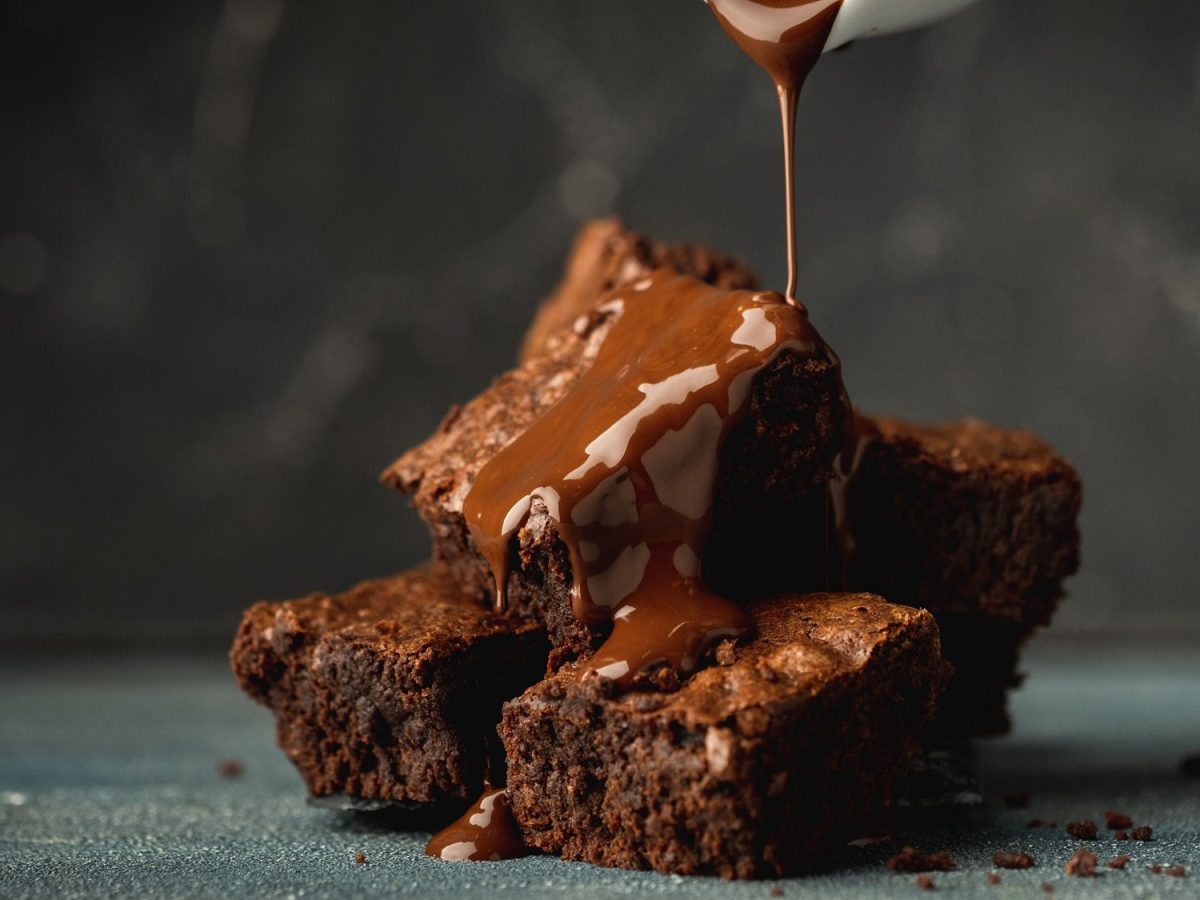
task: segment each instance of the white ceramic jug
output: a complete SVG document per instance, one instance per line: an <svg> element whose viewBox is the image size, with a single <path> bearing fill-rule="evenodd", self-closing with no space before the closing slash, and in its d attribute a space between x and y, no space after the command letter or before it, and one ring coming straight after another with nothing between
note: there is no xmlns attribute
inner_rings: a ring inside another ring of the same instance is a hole
<svg viewBox="0 0 1200 900"><path fill-rule="evenodd" d="M906 30L924 25L953 13L972 4L977 0L843 0L825 47L826 51L832 50L858 39Z"/></svg>

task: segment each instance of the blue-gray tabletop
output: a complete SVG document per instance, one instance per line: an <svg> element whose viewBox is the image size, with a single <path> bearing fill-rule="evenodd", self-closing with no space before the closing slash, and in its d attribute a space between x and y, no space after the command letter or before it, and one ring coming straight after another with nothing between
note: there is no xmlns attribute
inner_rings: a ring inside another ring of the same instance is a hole
<svg viewBox="0 0 1200 900"><path fill-rule="evenodd" d="M1183 775L1180 760L1200 751L1200 657L1187 646L1122 647L1057 643L1050 635L1031 648L1026 686L1014 697L1015 729L1011 735L975 745L984 802L907 819L891 842L842 849L827 872L783 881L735 883L601 869L544 857L485 864L445 864L422 856L426 834L389 831L307 805L300 781L274 744L270 716L240 695L222 659L145 659L13 664L0 668L0 897L188 896L295 897L453 894L457 896L654 896L767 897L777 888L787 897L888 897L920 894L913 875L891 873L883 863L904 844L950 852L958 869L933 875L938 892L987 897L1045 896L1044 882L1059 896L1200 896L1200 780ZM1080 846L1094 850L1102 861L1121 852L1133 856L1125 871L1103 869L1095 880L1065 876L1062 865ZM1117 842L1104 827L1104 812L1117 809L1154 828L1153 840ZM1024 871L995 870L991 858L995 850L1028 851L1037 865ZM1100 839L1085 842L1066 835L1066 822L1085 818L1100 824ZM218 763L237 759L245 769L238 778L221 777ZM1153 865L1184 865L1186 878L1154 873ZM1028 793L1028 806L1010 809L1006 796ZM1033 818L1058 822L1058 828L1029 827ZM989 884L987 874L999 871L1000 884Z"/></svg>

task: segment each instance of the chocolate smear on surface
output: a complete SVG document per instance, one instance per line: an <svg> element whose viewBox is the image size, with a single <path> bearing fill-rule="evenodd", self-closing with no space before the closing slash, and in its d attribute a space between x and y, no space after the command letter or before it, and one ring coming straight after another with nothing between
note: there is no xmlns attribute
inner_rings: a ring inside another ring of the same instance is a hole
<svg viewBox="0 0 1200 900"><path fill-rule="evenodd" d="M518 858L529 853L511 813L506 790L487 785L479 798L463 816L433 836L426 847L425 855L449 861L494 861Z"/></svg>
<svg viewBox="0 0 1200 900"><path fill-rule="evenodd" d="M564 397L481 469L464 502L464 514L474 542L492 567L498 609L504 609L514 539L535 512L548 515L567 548L572 566L574 615L592 627L612 622L612 634L580 670L630 686L639 673L662 663L685 675L699 666L707 649L720 639L742 637L751 626L743 610L704 587L701 566L712 523L713 490L721 444L748 404L754 377L785 351L809 358L836 359L800 308L773 292L727 291L661 268L649 277L608 294L597 307L618 317L589 367Z"/></svg>

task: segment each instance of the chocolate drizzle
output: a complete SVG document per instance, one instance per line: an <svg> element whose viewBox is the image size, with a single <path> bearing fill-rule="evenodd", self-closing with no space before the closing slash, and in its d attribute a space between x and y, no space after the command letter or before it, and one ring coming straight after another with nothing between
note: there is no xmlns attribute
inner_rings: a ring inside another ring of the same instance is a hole
<svg viewBox="0 0 1200 900"><path fill-rule="evenodd" d="M794 147L796 105L804 83L823 53L843 0L706 0L718 21L739 47L772 78L779 100L785 164L785 197L787 224L788 278L786 293L789 302L796 302L797 260L795 228ZM856 422L848 431L845 443L834 464L834 476L826 486L826 587L846 591L855 548L853 525L849 518L847 493L866 448L874 437L866 426Z"/></svg>
<svg viewBox="0 0 1200 900"><path fill-rule="evenodd" d="M433 836L426 846L425 855L449 861L492 861L517 858L530 853L512 816L506 789L485 785L483 793L462 817Z"/></svg>
<svg viewBox="0 0 1200 900"><path fill-rule="evenodd" d="M785 164L785 189L788 255L788 279L786 293L789 302L796 301L797 273L794 191L794 148L795 116L798 97L809 74L821 56L843 0L707 0L719 23L748 56L771 76L777 91L781 118Z"/></svg>
<svg viewBox="0 0 1200 900"><path fill-rule="evenodd" d="M685 674L697 668L707 647L718 638L742 636L750 625L738 606L708 591L700 576L712 519L713 488L720 446L748 402L754 377L783 351L824 359L832 356L801 307L788 304L777 292L725 291L661 269L648 278L607 295L597 308L616 318L589 367L559 402L482 468L464 502L464 514L473 539L492 567L498 608L505 608L513 539L522 527L541 527L548 516L566 546L572 567L573 611L590 626L614 625L610 637L581 669L629 686L640 672L662 662Z"/></svg>
<svg viewBox="0 0 1200 900"><path fill-rule="evenodd" d="M826 484L826 502L827 508L826 589L833 591L849 591L851 582L851 572L857 549L855 526L851 513L849 493L860 471L863 459L869 446L879 438L879 429L873 422L852 413L846 438L833 464L834 475Z"/></svg>

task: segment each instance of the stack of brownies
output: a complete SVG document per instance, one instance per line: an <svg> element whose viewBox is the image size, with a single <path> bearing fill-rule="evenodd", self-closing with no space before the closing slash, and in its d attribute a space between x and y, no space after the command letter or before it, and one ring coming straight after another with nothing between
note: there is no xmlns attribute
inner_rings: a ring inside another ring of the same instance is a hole
<svg viewBox="0 0 1200 900"><path fill-rule="evenodd" d="M360 585L346 594L256 604L243 617L230 657L243 689L275 712L279 742L314 795L443 806L473 800L487 779L507 786L508 806L527 846L603 865L739 877L786 873L812 866L829 846L877 820L923 739L1002 732L1020 644L1052 615L1064 578L1077 567L1080 480L1070 465L1034 436L968 420L929 427L849 412L837 362L769 366L756 378L745 416L720 447L704 578L716 592L741 604L754 624L747 638L714 643L696 674L640 682L632 691L578 672L606 636L606 627L581 621L572 610L573 567L554 520L545 510L530 516L513 538L505 609L493 604L494 575L472 538L462 507L479 471L559 401L587 368L612 325L611 293L665 268L721 288L754 288L755 278L743 265L701 248L659 245L608 219L587 225L577 239L559 289L541 306L525 340L520 365L444 420L434 435L389 466L383 481L408 495L433 535L434 561L423 568ZM771 436L787 434L786 454Z"/></svg>

